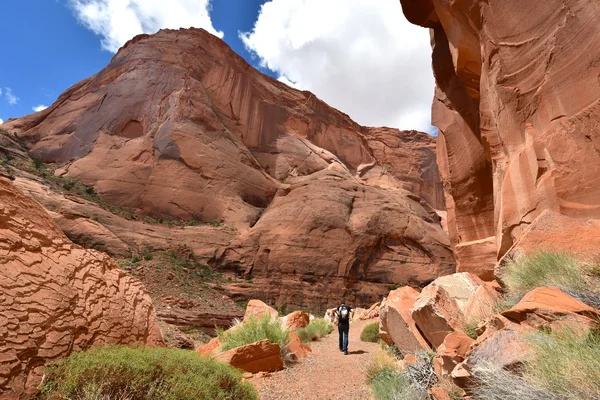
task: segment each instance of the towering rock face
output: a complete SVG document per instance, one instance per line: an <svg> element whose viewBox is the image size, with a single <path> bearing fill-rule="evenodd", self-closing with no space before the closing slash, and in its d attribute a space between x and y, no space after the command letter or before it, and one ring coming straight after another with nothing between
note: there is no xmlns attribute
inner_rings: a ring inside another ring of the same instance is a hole
<svg viewBox="0 0 600 400"><path fill-rule="evenodd" d="M434 210L445 210L443 187L435 161L435 141L425 133L362 127L308 92L298 91L256 71L217 38L202 30L193 29L138 36L124 46L102 72L69 88L49 109L2 125L30 143L33 156L61 165L59 172L93 185L102 200L160 218L220 222L234 229L220 236L211 255L205 261L248 277L249 284L229 288L231 292L287 304L320 306L338 301L341 295L373 303L393 284L421 285L456 269L449 241ZM58 218L75 236L86 236L64 218ZM122 235L118 239L132 247L145 245ZM148 235L155 242L164 230L156 229ZM121 230L106 226L118 236ZM203 248L194 237L194 248Z"/></svg>
<svg viewBox="0 0 600 400"><path fill-rule="evenodd" d="M73 245L55 225L42 207L16 189L4 179L0 179L0 296L0 398L5 399L31 398L42 377L42 370L45 363L65 356L74 351L98 345L143 343L151 345L161 344L162 340L151 301L140 282L123 272L107 255Z"/></svg>
<svg viewBox="0 0 600 400"><path fill-rule="evenodd" d="M450 235L459 263L458 270L471 270L487 263L486 271L476 271L481 275L490 274L493 263L510 249L532 221L546 209L573 218L598 219L600 212L600 31L597 22L600 17L600 3L594 0L534 0L525 2L518 0L428 0L400 0L408 21L433 29L433 65L437 86L433 107L433 120L440 130L438 141L438 160L446 191Z"/></svg>

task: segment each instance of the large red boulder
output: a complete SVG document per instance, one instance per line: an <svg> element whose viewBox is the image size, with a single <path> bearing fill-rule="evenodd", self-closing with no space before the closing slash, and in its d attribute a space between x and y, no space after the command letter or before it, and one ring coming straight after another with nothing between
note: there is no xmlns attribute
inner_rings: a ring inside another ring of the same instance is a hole
<svg viewBox="0 0 600 400"><path fill-rule="evenodd" d="M397 349L404 353L414 352L419 349L431 349L417 328L411 314L411 310L420 292L410 287L402 287L391 291L379 311L380 323L380 336L383 341L389 345L395 345Z"/></svg>
<svg viewBox="0 0 600 400"><path fill-rule="evenodd" d="M442 358L442 368L444 374L450 374L459 363L463 362L466 356L475 340L461 332L452 332L446 336L442 344L438 347L437 352Z"/></svg>
<svg viewBox="0 0 600 400"><path fill-rule="evenodd" d="M284 327L291 330L295 330L306 327L310 322L310 315L302 311L295 311L282 318L281 320Z"/></svg>
<svg viewBox="0 0 600 400"><path fill-rule="evenodd" d="M298 359L302 359L307 357L312 351L310 347L302 342L298 336L296 332L290 332L289 337L290 340L286 347L288 351L292 352Z"/></svg>
<svg viewBox="0 0 600 400"><path fill-rule="evenodd" d="M246 310L244 315L243 322L247 322L251 318L260 318L265 315L269 315L273 319L277 319L279 314L275 309L269 306L260 300L253 299L248 302Z"/></svg>
<svg viewBox="0 0 600 400"><path fill-rule="evenodd" d="M283 369L283 362L281 358L279 345L270 343L267 339L261 341L232 349L216 355L216 360L227 363L235 367L251 373L266 372L274 372Z"/></svg>
<svg viewBox="0 0 600 400"><path fill-rule="evenodd" d="M218 337L215 337L205 344L196 349L197 353L203 356L213 355L217 354L220 347L222 343Z"/></svg>

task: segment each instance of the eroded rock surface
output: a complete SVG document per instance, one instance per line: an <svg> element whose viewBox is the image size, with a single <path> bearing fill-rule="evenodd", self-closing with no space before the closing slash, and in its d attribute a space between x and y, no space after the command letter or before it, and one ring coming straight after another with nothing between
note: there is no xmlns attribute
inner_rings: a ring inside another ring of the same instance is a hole
<svg viewBox="0 0 600 400"><path fill-rule="evenodd" d="M597 22L600 17L600 3L594 0L536 0L524 2L519 0L469 0L460 2L445 0L400 0L405 14L411 22L433 29L433 67L437 83L433 109L433 123L439 128L438 159L446 193L450 236L458 258L458 270L475 272L482 277L491 274L494 262L508 251L537 216L547 209L574 219L598 219L600 215L600 60L600 31Z"/></svg>
<svg viewBox="0 0 600 400"><path fill-rule="evenodd" d="M41 379L43 367L46 362L63 357L74 351L105 344L132 344L137 342L152 345L162 344L162 337L151 301L140 282L125 273L104 253L83 249L71 243L52 221L42 207L16 189L6 180L0 179L0 276L0 397L4 399L19 399L30 398Z"/></svg>
<svg viewBox="0 0 600 400"><path fill-rule="evenodd" d="M103 243L108 251L123 254L149 243L155 248L164 248L176 243L186 243L202 261L248 278L248 284L225 287L234 296L267 300L272 303L326 308L344 296L359 306L379 301L389 284L421 286L441 275L455 272L455 261L437 212L445 214L445 201L440 175L435 160L435 139L421 132L361 127L344 114L324 103L311 93L293 89L253 69L219 39L202 30L190 29L138 36L125 45L102 71L68 89L49 109L2 125L30 143L32 155L60 166L56 173L89 183L103 201L161 219L221 223L222 229L202 226L173 231L163 226L150 227L120 219L68 200L65 204L38 184L21 181L37 199L53 211L58 225L85 243Z"/></svg>

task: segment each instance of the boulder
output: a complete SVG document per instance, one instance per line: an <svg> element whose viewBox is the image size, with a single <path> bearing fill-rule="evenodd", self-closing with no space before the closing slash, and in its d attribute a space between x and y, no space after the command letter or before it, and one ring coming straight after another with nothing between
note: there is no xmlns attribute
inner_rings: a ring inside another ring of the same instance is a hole
<svg viewBox="0 0 600 400"><path fill-rule="evenodd" d="M197 353L203 356L213 355L217 354L220 347L222 343L221 342L219 338L220 337L217 337L213 338L207 343L203 345L196 349Z"/></svg>
<svg viewBox="0 0 600 400"><path fill-rule="evenodd" d="M331 309L327 309L323 318L327 321L333 323L335 323L337 318L336 315L337 308L329 308Z"/></svg>
<svg viewBox="0 0 600 400"><path fill-rule="evenodd" d="M359 307L352 309L353 313L352 320L361 320L361 318L367 310L367 309Z"/></svg>
<svg viewBox="0 0 600 400"><path fill-rule="evenodd" d="M473 274L464 272L438 278L425 288L418 297L412 309L412 316L419 330L435 349L442 344L445 336L452 331L462 329L465 321L483 319L494 314L496 300L498 296L491 286Z"/></svg>
<svg viewBox="0 0 600 400"><path fill-rule="evenodd" d="M5 179L0 178L0 275L0 374L0 398L21 399L31 398L42 379L44 364L68 356L71 352L101 345L141 343L147 345L163 345L163 340L151 299L140 282L125 272L106 254L82 248L70 242L39 204L19 191Z"/></svg>
<svg viewBox="0 0 600 400"><path fill-rule="evenodd" d="M544 327L555 329L567 325L573 329L580 330L587 330L596 325L600 317L600 312L556 288L544 287L540 287L534 289L526 294L514 307L502 313L503 316L514 322L534 328L539 330Z"/></svg>
<svg viewBox="0 0 600 400"><path fill-rule="evenodd" d="M309 314L302 311L296 311L291 313L286 316L281 318L282 325L286 328L290 330L295 330L306 327L310 322L310 318Z"/></svg>
<svg viewBox="0 0 600 400"><path fill-rule="evenodd" d="M272 319L278 318L279 313L273 308L269 306L260 300L253 299L249 301L243 318L243 322L247 322L251 317L259 318L266 314L270 315Z"/></svg>
<svg viewBox="0 0 600 400"><path fill-rule="evenodd" d="M444 287L432 284L424 288L412 307L412 317L421 332L429 344L435 349L442 344L446 335L461 327L462 313L458 304L449 294Z"/></svg>
<svg viewBox="0 0 600 400"><path fill-rule="evenodd" d="M528 343L522 332L517 330L507 329L502 329L486 337L485 340L478 340L473 350L469 353L467 358L462 365L466 370L470 371L479 364L484 365L490 365L505 369L517 369L527 360L531 353Z"/></svg>
<svg viewBox="0 0 600 400"><path fill-rule="evenodd" d="M438 347L437 352L441 357L443 374L449 375L458 364L464 361L465 358L475 340L461 332L452 332L446 336L442 344Z"/></svg>
<svg viewBox="0 0 600 400"><path fill-rule="evenodd" d="M298 359L302 359L307 357L312 350L309 346L303 343L295 332L290 332L289 337L290 341L287 346L288 351L292 352Z"/></svg>
<svg viewBox="0 0 600 400"><path fill-rule="evenodd" d="M430 397L434 400L450 400L453 398L451 398L448 390L444 388L438 387L434 387L429 390Z"/></svg>
<svg viewBox="0 0 600 400"><path fill-rule="evenodd" d="M376 302L378 303L373 304L370 308L363 312L359 317L360 320L365 320L377 318L380 316L381 302Z"/></svg>
<svg viewBox="0 0 600 400"><path fill-rule="evenodd" d="M270 343L267 339L255 343L242 346L221 353L216 356L216 360L227 363L244 371L253 373L264 372L274 372L283 369L283 362L281 358L279 345Z"/></svg>
<svg viewBox="0 0 600 400"><path fill-rule="evenodd" d="M411 310L419 294L419 292L413 288L405 286L390 292L383 305L380 310L380 336L383 341L389 345L395 345L400 352L405 353L414 352L419 349L425 349L429 351L430 347L417 328L411 314Z"/></svg>

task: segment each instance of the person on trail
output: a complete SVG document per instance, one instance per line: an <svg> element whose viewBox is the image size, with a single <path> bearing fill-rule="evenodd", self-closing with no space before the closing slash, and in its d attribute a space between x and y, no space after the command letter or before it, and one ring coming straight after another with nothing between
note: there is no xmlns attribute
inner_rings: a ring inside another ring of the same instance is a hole
<svg viewBox="0 0 600 400"><path fill-rule="evenodd" d="M343 352L346 355L348 355L348 338L350 321L352 317L353 312L351 307L346 305L344 300L342 300L340 306L337 307L336 314L338 323L339 341L339 350Z"/></svg>

